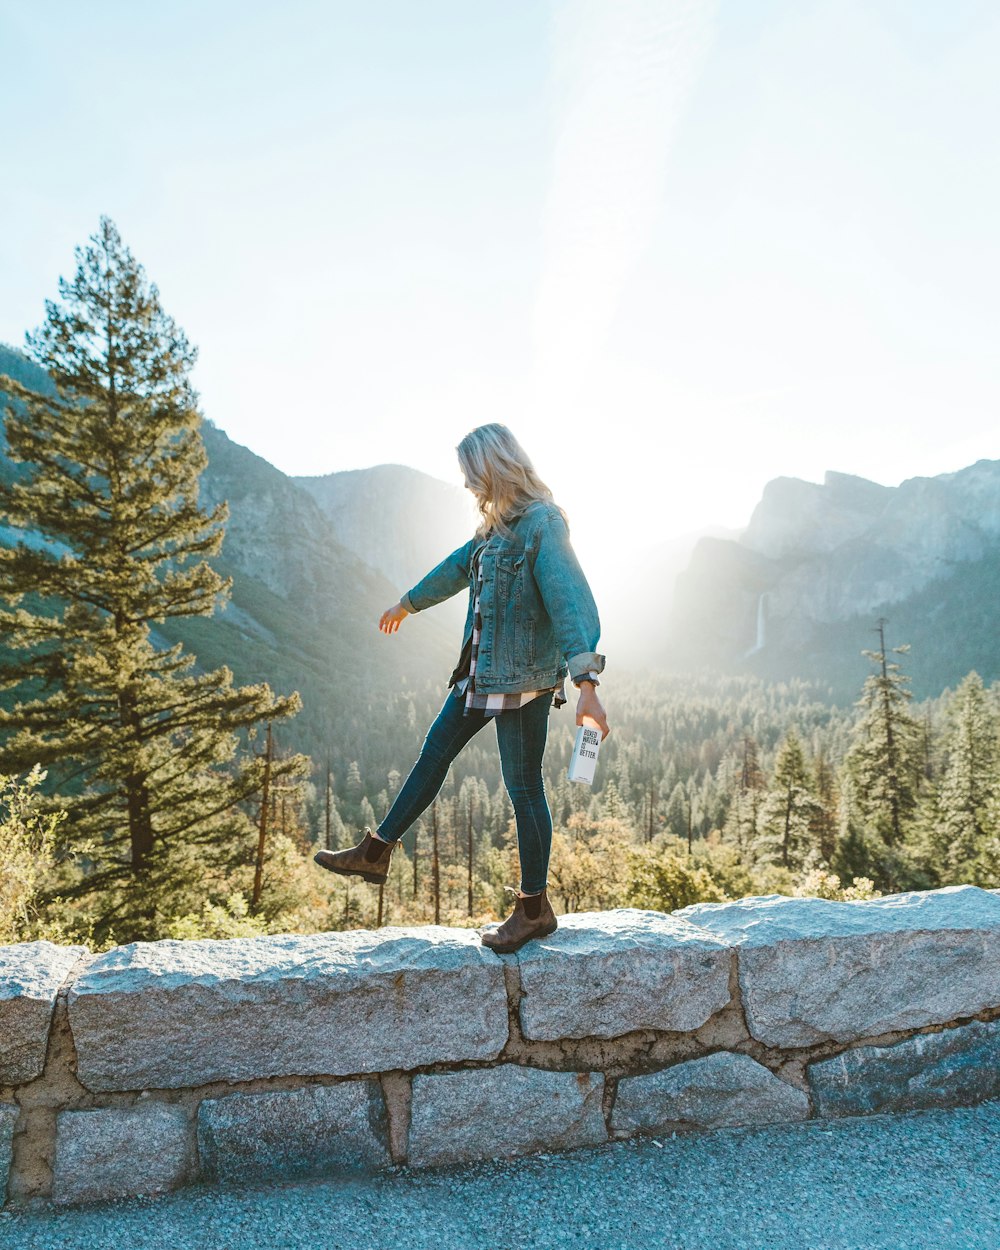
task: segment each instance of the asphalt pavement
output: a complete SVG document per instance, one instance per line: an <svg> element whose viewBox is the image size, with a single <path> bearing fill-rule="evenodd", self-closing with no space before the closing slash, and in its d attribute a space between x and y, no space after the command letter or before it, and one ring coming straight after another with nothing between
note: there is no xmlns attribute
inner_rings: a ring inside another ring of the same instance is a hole
<svg viewBox="0 0 1000 1250"><path fill-rule="evenodd" d="M419 1171L400 1168L375 1176L236 1189L195 1186L172 1194L70 1209L46 1205L0 1216L0 1246L5 1250L510 1250L563 1250L588 1247L612 1250L1000 1250L1000 1101L974 1107L630 1140L582 1150Z"/></svg>

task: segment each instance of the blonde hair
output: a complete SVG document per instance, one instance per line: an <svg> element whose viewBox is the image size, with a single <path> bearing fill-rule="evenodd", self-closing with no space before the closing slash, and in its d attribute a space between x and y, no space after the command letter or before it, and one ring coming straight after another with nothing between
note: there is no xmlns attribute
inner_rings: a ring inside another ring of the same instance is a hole
<svg viewBox="0 0 1000 1250"><path fill-rule="evenodd" d="M476 497L482 520L476 532L477 537L484 537L495 531L510 537L511 531L507 522L522 514L530 503L537 500L554 503L551 490L539 477L526 453L509 429L501 423L492 423L476 427L462 439L457 448L459 462Z"/></svg>

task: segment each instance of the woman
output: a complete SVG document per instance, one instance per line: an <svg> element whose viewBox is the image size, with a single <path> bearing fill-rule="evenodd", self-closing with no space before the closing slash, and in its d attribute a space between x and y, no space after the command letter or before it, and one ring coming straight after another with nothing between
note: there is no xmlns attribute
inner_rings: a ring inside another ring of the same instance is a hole
<svg viewBox="0 0 1000 1250"><path fill-rule="evenodd" d="M498 927L481 931L481 942L499 953L511 953L531 939L553 932L558 925L545 891L553 826L541 776L549 707L565 704L564 682L567 674L578 688L577 725L587 718L609 733L605 711L595 690L606 658L595 651L601 629L595 601L572 548L565 517L513 434L496 422L473 429L456 448L466 484L477 500L482 521L472 539L447 557L381 616L379 629L394 634L407 615L429 608L468 587L470 593L461 656L448 684L450 691L424 742L420 756L375 833L366 827L360 844L339 852L319 851L314 860L327 869L382 884L386 879L393 847L438 794L453 759L490 718L495 720L504 782L514 808L521 870L521 888L505 887L513 896L514 912Z"/></svg>

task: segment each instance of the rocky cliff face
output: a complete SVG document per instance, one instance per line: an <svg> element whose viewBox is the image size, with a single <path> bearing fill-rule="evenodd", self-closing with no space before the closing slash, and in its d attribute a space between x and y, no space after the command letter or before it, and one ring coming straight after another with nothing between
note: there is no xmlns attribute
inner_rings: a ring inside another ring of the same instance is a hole
<svg viewBox="0 0 1000 1250"><path fill-rule="evenodd" d="M1000 564L1000 461L983 460L961 471L932 478L914 478L893 489L847 475L830 473L821 485L784 478L770 482L745 531L736 541L702 540L678 582L670 628L671 651L678 661L753 668L773 676L819 676L836 681L844 660L857 674L856 653L872 642L866 631L880 614L894 621L896 641L922 634L926 689L939 688L973 666L996 674L1000 660L983 635L982 606L993 599L996 572ZM946 608L963 609L949 629Z"/></svg>
<svg viewBox="0 0 1000 1250"><path fill-rule="evenodd" d="M303 710L288 729L290 742L317 755L328 724L339 725L344 747L363 733L364 715L372 699L450 671L458 641L438 614L414 621L405 639L386 640L377 630L378 615L399 596L396 585L357 554L310 492L207 421L201 428L210 462L201 479L201 501L206 508L223 499L229 503L230 514L218 567L235 578L231 602L195 635L190 623L176 622L163 631L170 640L181 639L206 662L228 662L239 681L266 680L278 690L297 689L303 698Z"/></svg>
<svg viewBox="0 0 1000 1250"><path fill-rule="evenodd" d="M206 510L225 499L230 509L222 555L229 566L263 583L276 594L297 599L305 613L315 616L322 602L335 589L362 602L374 597L380 603L392 594L385 578L349 550L313 498L268 462L234 441L207 421L201 429L210 460L200 482L200 502Z"/></svg>
<svg viewBox="0 0 1000 1250"><path fill-rule="evenodd" d="M367 469L333 473L317 477L299 477L291 479L309 493L332 525L341 543L372 568L383 574L401 594L473 533L477 520L470 494L409 467L387 463Z"/></svg>
<svg viewBox="0 0 1000 1250"><path fill-rule="evenodd" d="M791 554L828 552L862 535L885 508L891 489L851 475L829 472L822 485L791 478L777 478L768 483L741 539L744 545L771 559L780 559Z"/></svg>

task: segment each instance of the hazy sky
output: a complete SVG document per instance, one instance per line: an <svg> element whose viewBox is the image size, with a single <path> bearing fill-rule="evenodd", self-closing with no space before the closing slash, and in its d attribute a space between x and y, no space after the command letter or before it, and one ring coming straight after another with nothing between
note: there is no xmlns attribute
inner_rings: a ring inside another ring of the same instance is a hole
<svg viewBox="0 0 1000 1250"><path fill-rule="evenodd" d="M319 473L395 460L461 483L452 449L471 426L498 418L513 427L568 510L579 542L595 560L627 541L655 541L704 524L743 525L768 478L787 473L818 481L829 467L890 483L999 456L1000 222L1000 6L987 0L512 0L330 1L0 2L5 173L0 209L0 340L20 346L102 212L110 215L201 353L195 377L206 416L288 473Z"/></svg>

